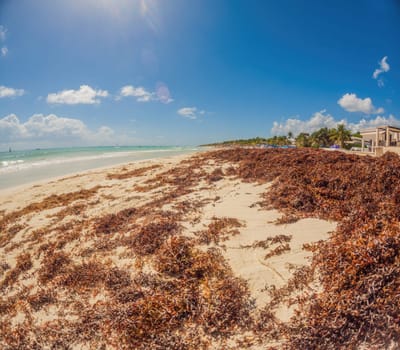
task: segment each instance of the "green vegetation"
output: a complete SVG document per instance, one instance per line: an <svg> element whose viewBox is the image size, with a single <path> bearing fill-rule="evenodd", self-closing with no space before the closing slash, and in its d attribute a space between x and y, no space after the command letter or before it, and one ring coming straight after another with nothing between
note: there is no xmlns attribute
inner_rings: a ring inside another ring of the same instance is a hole
<svg viewBox="0 0 400 350"><path fill-rule="evenodd" d="M222 142L203 145L200 146L254 146L263 144L283 146L286 145L290 145L291 143L289 136L274 136L270 138L265 138L259 137L248 139L230 140Z"/></svg>
<svg viewBox="0 0 400 350"><path fill-rule="evenodd" d="M301 133L296 137L295 142L296 146L299 147L310 147L311 145L311 139L309 134L307 133Z"/></svg>
<svg viewBox="0 0 400 350"><path fill-rule="evenodd" d="M202 145L200 146L223 146L242 145L257 145L262 144L267 142L267 138L257 137L255 138L247 139L231 140L220 142Z"/></svg>
<svg viewBox="0 0 400 350"><path fill-rule="evenodd" d="M331 138L340 145L341 148L344 148L345 142L351 140L351 132L345 128L346 127L342 124L339 124L337 128L338 129L333 129L332 132Z"/></svg>
<svg viewBox="0 0 400 350"><path fill-rule="evenodd" d="M203 145L201 146L250 146L267 145L284 146L295 145L299 147L327 148L337 144L341 148L348 148L352 146L346 145L346 141L350 141L352 137L360 137L359 133L352 134L343 124L338 124L336 128L329 129L325 127L315 131L311 135L303 132L294 137L292 132L288 132L288 136L274 136L270 138L265 138L259 137L248 139L231 140L222 142Z"/></svg>
<svg viewBox="0 0 400 350"><path fill-rule="evenodd" d="M344 124L338 124L337 128L333 128L329 129L325 127L318 130L312 133L311 135L304 133L299 134L296 138L296 145L299 147L304 147L325 148L337 145L341 148L347 148L346 141L351 141L352 136L360 137L359 132L353 135L350 130L345 128Z"/></svg>

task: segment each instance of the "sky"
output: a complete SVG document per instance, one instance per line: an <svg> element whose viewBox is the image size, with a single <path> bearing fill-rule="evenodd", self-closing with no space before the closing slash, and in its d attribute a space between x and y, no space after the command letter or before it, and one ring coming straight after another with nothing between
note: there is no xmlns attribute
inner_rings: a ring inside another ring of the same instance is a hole
<svg viewBox="0 0 400 350"><path fill-rule="evenodd" d="M232 139L270 136L313 131L322 127L333 127L342 122L353 131L380 124L400 125L400 0L279 0L21 0L0 0L0 150L93 145L196 145Z"/></svg>

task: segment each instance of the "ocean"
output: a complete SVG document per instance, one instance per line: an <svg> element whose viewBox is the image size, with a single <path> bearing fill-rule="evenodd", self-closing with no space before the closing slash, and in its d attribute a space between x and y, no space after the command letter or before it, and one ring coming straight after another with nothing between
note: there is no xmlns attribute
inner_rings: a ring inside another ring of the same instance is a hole
<svg viewBox="0 0 400 350"><path fill-rule="evenodd" d="M197 147L151 146L117 146L115 147L79 147L29 150L23 151L0 152L0 189L4 189L65 175L97 168L111 166L123 163L133 162L143 160L193 153L199 150Z"/></svg>

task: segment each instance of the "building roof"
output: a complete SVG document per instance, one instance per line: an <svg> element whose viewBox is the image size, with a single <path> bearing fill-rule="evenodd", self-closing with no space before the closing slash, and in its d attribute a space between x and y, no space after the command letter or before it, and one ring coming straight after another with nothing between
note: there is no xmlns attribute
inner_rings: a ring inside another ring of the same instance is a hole
<svg viewBox="0 0 400 350"><path fill-rule="evenodd" d="M400 128L398 127L386 125L381 125L383 126L378 126L374 128L370 128L361 130L360 133L361 134L368 134L375 133L377 129L386 130L388 127L389 129L389 131L398 132L400 133Z"/></svg>

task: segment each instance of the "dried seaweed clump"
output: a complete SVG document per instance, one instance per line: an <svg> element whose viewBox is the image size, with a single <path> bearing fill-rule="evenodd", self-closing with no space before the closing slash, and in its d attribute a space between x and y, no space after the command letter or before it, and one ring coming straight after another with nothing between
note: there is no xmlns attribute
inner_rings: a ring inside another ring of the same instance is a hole
<svg viewBox="0 0 400 350"><path fill-rule="evenodd" d="M291 224L297 222L299 219L300 218L296 215L290 214L286 214L276 220L275 223L277 225L282 225Z"/></svg>
<svg viewBox="0 0 400 350"><path fill-rule="evenodd" d="M53 280L57 275L62 274L66 272L71 262L71 260L68 255L63 252L55 252L50 250L46 255L42 262L41 267L38 273L38 279L40 283L44 284L49 282Z"/></svg>
<svg viewBox="0 0 400 350"><path fill-rule="evenodd" d="M114 267L109 270L105 275L105 286L109 291L113 291L115 293L126 287L130 286L132 282L131 277L128 271L124 270Z"/></svg>
<svg viewBox="0 0 400 350"><path fill-rule="evenodd" d="M129 171L122 172L116 173L111 173L107 174L107 179L116 179L121 180L130 178L135 177L139 177L144 175L148 172L152 170L154 170L160 167L162 165L156 164L153 165L136 169Z"/></svg>
<svg viewBox="0 0 400 350"><path fill-rule="evenodd" d="M183 165L184 161L178 166L157 175L153 178L148 179L145 183L148 186L136 186L134 190L141 191L147 191L156 188L160 188L167 185L170 188L169 195L172 199L190 193L194 187L198 185L201 180L207 176L207 174L200 166L200 161L192 160L187 164Z"/></svg>
<svg viewBox="0 0 400 350"><path fill-rule="evenodd" d="M28 253L22 253L17 257L16 266L12 269L6 273L4 278L0 283L0 290L2 291L8 287L12 286L18 279L21 274L31 269L32 265L31 255Z"/></svg>
<svg viewBox="0 0 400 350"><path fill-rule="evenodd" d="M34 311L39 311L42 307L46 305L55 303L56 301L55 292L52 290L40 290L35 294L28 297L27 300L30 305Z"/></svg>
<svg viewBox="0 0 400 350"><path fill-rule="evenodd" d="M158 272L175 278L180 288L184 287L191 291L191 316L197 325L208 335L214 337L222 337L247 327L252 324L250 313L252 306L250 295L246 282L233 276L231 269L227 265L219 251L213 249L203 252L194 247L194 240L186 237L173 236L162 245L155 257L155 267Z"/></svg>
<svg viewBox="0 0 400 350"><path fill-rule="evenodd" d="M57 217L58 220L62 220L63 219L67 216L71 215L75 216L82 215L87 206L85 203L75 203L77 204L70 205L64 208L58 212L52 215L51 217Z"/></svg>
<svg viewBox="0 0 400 350"><path fill-rule="evenodd" d="M232 276L222 278L218 278L206 279L203 286L202 297L204 298L202 304L203 309L201 315L202 325L208 333L215 334L219 334L230 333L234 330L238 330L247 326L251 323L250 318L250 314L251 304L249 299L250 295L247 285L243 280Z"/></svg>
<svg viewBox="0 0 400 350"><path fill-rule="evenodd" d="M91 261L80 264L76 264L69 267L66 272L59 277L57 284L75 290L79 292L85 292L92 289L100 284L104 283L106 276L106 268L101 264L95 261Z"/></svg>
<svg viewBox="0 0 400 350"><path fill-rule="evenodd" d="M136 254L141 255L146 255L153 254L162 244L169 236L176 235L180 230L180 226L174 221L168 219L164 219L157 222L150 223L144 226L136 233L131 241L131 247Z"/></svg>
<svg viewBox="0 0 400 350"><path fill-rule="evenodd" d="M140 273L131 280L126 271L115 268L108 270L105 283L107 290L111 292L111 298L88 307L79 321L73 325L69 333L78 334L82 344L99 345L99 339L112 348L141 349L159 349L172 347L194 349L193 340L198 338L188 339L184 331L184 326L195 321L198 308L198 294L194 283L169 279L165 280L158 274L146 274ZM181 333L182 337L177 336Z"/></svg>
<svg viewBox="0 0 400 350"><path fill-rule="evenodd" d="M207 277L221 277L232 273L225 261L219 250L213 248L209 249L205 252L195 248L195 241L191 238L180 236L173 236L164 243L157 252L154 259L154 264L157 271L166 275L180 278L199 279Z"/></svg>
<svg viewBox="0 0 400 350"><path fill-rule="evenodd" d="M217 168L213 170L207 177L208 182L211 183L219 181L223 179L224 177L224 173L222 169L221 168Z"/></svg>
<svg viewBox="0 0 400 350"><path fill-rule="evenodd" d="M182 296L182 291L178 291L179 299L172 293L164 292L147 295L133 303L125 304L124 308L119 308L111 312L112 316L113 330L117 332L124 343L131 349L139 347L150 346L151 349L155 339L166 334L173 332L184 324L192 314L191 305L191 293L183 294Z"/></svg>
<svg viewBox="0 0 400 350"><path fill-rule="evenodd" d="M290 235L286 235L280 234L282 235L277 235L272 237L268 237L267 239L260 241L256 241L249 245L242 245L241 248L260 248L267 249L274 245L278 245L273 248L265 255L264 260L274 256L280 255L286 252L291 250L289 243L293 237Z"/></svg>
<svg viewBox="0 0 400 350"><path fill-rule="evenodd" d="M400 344L399 294L400 286L400 228L398 223L375 221L362 224L350 232L343 225L328 242L321 243L315 256L314 263L320 272L323 292L316 294L310 302L303 302L301 310L293 325L290 340L294 347L312 347L345 349L366 346L372 349L387 349L391 343Z"/></svg>
<svg viewBox="0 0 400 350"><path fill-rule="evenodd" d="M31 203L23 209L14 211L6 214L3 217L0 221L0 232L4 231L9 224L15 221L21 217L27 215L31 213L52 209L57 207L66 206L71 203L78 200L86 200L91 197L95 195L102 186L96 186L90 189L82 189L78 191L56 195L51 195L45 198L40 202Z"/></svg>
<svg viewBox="0 0 400 350"><path fill-rule="evenodd" d="M180 236L172 237L159 249L155 258L155 264L157 271L170 275L177 276L184 274L186 270L191 268L193 263L193 252L194 242L188 238Z"/></svg>
<svg viewBox="0 0 400 350"><path fill-rule="evenodd" d="M213 217L211 222L208 226L207 230L203 230L196 233L198 237L198 242L201 244L209 244L213 242L214 244L218 244L222 241L228 240L231 236L239 234L241 232L237 229L240 227L243 227L243 225L238 219L234 218L221 218Z"/></svg>
<svg viewBox="0 0 400 350"><path fill-rule="evenodd" d="M264 259L268 259L274 256L282 255L283 254L291 250L290 245L286 243L285 244L281 244L274 248L265 255Z"/></svg>
<svg viewBox="0 0 400 350"><path fill-rule="evenodd" d="M0 221L0 230L1 234L0 239L0 248L1 248L7 245L18 232L25 228L24 226L19 224L15 224L11 226L7 229L5 223L3 223L3 230L2 228L2 224Z"/></svg>
<svg viewBox="0 0 400 350"><path fill-rule="evenodd" d="M94 229L97 234L112 234L120 231L126 229L133 219L137 213L137 210L134 208L129 208L121 211L115 214L108 214L98 219L95 225Z"/></svg>
<svg viewBox="0 0 400 350"><path fill-rule="evenodd" d="M281 235L277 235L273 236L261 241L256 241L250 245L243 245L240 247L245 248L261 248L266 249L275 244L282 244L287 243L291 241L292 237L293 236L289 235L279 234Z"/></svg>

